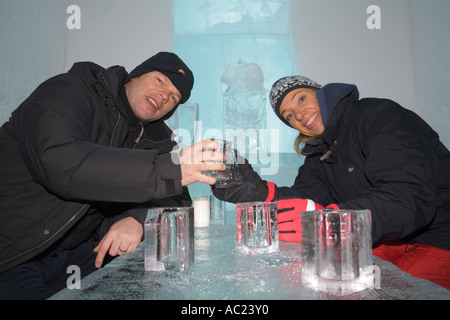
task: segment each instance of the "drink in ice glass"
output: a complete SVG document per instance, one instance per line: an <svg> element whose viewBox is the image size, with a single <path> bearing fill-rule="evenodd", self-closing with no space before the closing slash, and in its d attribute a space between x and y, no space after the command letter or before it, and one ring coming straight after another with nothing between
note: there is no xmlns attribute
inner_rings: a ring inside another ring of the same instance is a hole
<svg viewBox="0 0 450 320"><path fill-rule="evenodd" d="M238 252L254 255L276 252L279 250L278 228L277 223L277 202L248 202L246 203L238 203L236 206L236 248Z"/></svg>
<svg viewBox="0 0 450 320"><path fill-rule="evenodd" d="M301 212L302 230L302 281L304 286L329 293L344 295L363 290L367 288L373 288L374 282L373 273L371 239L371 214L369 210L334 210L327 209L323 210Z"/></svg>
<svg viewBox="0 0 450 320"><path fill-rule="evenodd" d="M144 242L145 258L145 270L150 271L167 271L171 270L178 271L183 271L193 264L194 260L194 208L151 208L148 212L144 226L145 238Z"/></svg>

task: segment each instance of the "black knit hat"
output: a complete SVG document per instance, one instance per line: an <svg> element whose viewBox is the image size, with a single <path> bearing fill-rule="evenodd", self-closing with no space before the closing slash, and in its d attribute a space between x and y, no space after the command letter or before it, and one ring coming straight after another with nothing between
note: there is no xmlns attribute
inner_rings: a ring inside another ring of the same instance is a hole
<svg viewBox="0 0 450 320"><path fill-rule="evenodd" d="M287 76L289 77L284 77L275 82L270 92L270 102L275 113L285 124L290 125L281 115L279 111L283 100L289 92L295 89L302 88L309 88L319 90L323 87L314 81L308 78L301 76Z"/></svg>
<svg viewBox="0 0 450 320"><path fill-rule="evenodd" d="M162 73L167 76L180 93L181 97L180 104L184 103L189 99L194 83L194 77L192 71L187 66L176 54L168 52L160 52L153 56L131 71L124 83L128 83L131 79L152 71L157 71Z"/></svg>

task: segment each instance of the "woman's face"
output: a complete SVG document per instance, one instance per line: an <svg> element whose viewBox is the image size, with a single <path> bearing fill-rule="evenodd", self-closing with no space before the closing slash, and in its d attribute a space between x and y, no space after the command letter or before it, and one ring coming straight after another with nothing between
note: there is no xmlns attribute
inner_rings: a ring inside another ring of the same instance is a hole
<svg viewBox="0 0 450 320"><path fill-rule="evenodd" d="M279 110L281 115L292 127L296 129L302 134L309 137L318 137L323 133L324 127L320 111L318 100L314 89L306 88L298 88L289 92L283 100Z"/></svg>

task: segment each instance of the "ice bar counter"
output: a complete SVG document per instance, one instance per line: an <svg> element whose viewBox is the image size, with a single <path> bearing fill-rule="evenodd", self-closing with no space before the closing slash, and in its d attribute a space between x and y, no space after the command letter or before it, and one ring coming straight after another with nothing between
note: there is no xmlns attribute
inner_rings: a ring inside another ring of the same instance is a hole
<svg viewBox="0 0 450 320"><path fill-rule="evenodd" d="M390 263L373 256L374 283L371 288L344 295L316 290L302 284L302 247L300 243L279 242L278 250L263 254L245 254L236 249L236 217L235 212L226 211L224 224L211 224L206 227L194 227L194 262L182 270L149 271L145 269L145 248L144 243L139 246L137 251L120 256L104 267L81 279L81 289L64 289L50 298L52 300L260 300L396 300L432 300L450 300L450 293L445 289L431 282L409 275Z"/></svg>

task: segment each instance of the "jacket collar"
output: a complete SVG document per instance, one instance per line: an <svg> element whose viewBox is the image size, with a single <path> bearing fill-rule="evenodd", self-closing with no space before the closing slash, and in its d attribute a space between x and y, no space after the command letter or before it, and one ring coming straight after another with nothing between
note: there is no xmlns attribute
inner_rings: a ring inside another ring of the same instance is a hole
<svg viewBox="0 0 450 320"><path fill-rule="evenodd" d="M325 129L329 118L337 104L343 99L348 96L355 100L359 100L359 93L358 89L355 85L342 83L332 83L327 85L317 92L317 97L320 109L323 122Z"/></svg>
<svg viewBox="0 0 450 320"><path fill-rule="evenodd" d="M68 73L78 77L89 86L94 88L94 89L105 101L112 100L114 105L119 111L129 122L134 123L139 122L138 118L134 115L126 97L125 89L123 83L128 74L124 68L120 66L114 66L106 69L95 63L91 62L76 62L72 67L68 72Z"/></svg>
<svg viewBox="0 0 450 320"><path fill-rule="evenodd" d="M334 112L337 105L343 100L347 98L356 101L359 99L359 92L357 87L351 84L337 83L332 83L325 86L317 92L317 97L325 129L322 135L317 139L306 143L304 150L308 154L322 151L326 149L332 144L336 137L337 127L332 123L336 124L336 118L338 115Z"/></svg>
<svg viewBox="0 0 450 320"><path fill-rule="evenodd" d="M125 89L124 82L128 75L128 74L124 68L120 66L115 66L105 70L103 73L103 78L107 88L111 93L115 104L119 110L119 111L130 123L135 124L141 123L140 121L136 116L132 110L127 97Z"/></svg>

